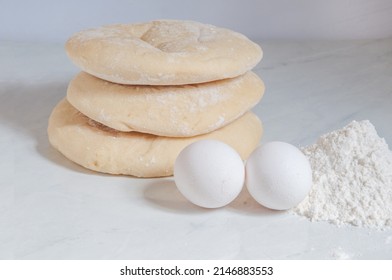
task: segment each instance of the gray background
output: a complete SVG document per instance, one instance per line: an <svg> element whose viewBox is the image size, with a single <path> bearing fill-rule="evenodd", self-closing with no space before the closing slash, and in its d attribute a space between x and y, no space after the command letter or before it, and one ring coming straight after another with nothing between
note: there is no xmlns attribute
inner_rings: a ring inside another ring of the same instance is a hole
<svg viewBox="0 0 392 280"><path fill-rule="evenodd" d="M299 0L295 1L285 0L268 1L264 0L202 0L198 1L180 0L112 0L65 0L61 1L41 0L34 1L22 0L0 0L0 40L27 41L63 42L73 33L82 29L113 23L138 22L161 18L190 19L225 27L241 32L254 39L354 39L383 38L392 36L392 0L332 0L328 1L316 0Z"/></svg>

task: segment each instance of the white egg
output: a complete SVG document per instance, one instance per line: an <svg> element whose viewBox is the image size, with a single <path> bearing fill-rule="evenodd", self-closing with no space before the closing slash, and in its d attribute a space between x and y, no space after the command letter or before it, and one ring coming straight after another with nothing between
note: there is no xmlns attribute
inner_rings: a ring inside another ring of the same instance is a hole
<svg viewBox="0 0 392 280"><path fill-rule="evenodd" d="M260 204L268 208L278 210L284 210L289 209L297 205L306 197L310 190L312 185L312 173L310 163L304 154L297 148L290 144L282 142L269 142L257 148L250 156L246 164L246 184L250 194Z"/></svg>
<svg viewBox="0 0 392 280"><path fill-rule="evenodd" d="M199 206L207 208L217 208L227 205L237 197L243 186L245 178L245 173L243 161L239 155L233 148L222 142L214 140L201 140L191 144L182 150L175 161L174 170L174 177L178 190L191 202Z"/></svg>

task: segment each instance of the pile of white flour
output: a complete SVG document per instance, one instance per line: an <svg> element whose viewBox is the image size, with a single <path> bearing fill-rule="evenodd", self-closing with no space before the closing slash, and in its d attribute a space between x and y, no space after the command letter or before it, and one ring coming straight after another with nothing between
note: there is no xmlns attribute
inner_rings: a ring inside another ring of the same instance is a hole
<svg viewBox="0 0 392 280"><path fill-rule="evenodd" d="M299 205L293 209L294 213L304 216L314 221L327 221L337 225L346 224L351 224L356 226L373 227L381 228L392 227L392 153L389 149L384 139L379 137L374 127L368 120L358 122L354 121L345 127L320 137L316 143L303 149L304 153L310 161L313 172L313 187L307 198Z"/></svg>

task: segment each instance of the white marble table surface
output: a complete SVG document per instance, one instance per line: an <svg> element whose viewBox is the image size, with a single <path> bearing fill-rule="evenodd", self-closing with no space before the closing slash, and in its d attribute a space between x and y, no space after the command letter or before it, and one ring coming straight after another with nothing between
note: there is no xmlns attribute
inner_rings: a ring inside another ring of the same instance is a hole
<svg viewBox="0 0 392 280"><path fill-rule="evenodd" d="M79 70L67 59L62 45L51 45L39 43L22 43L0 42L0 258L5 259L343 259L392 259L392 230L380 231L349 226L339 227L323 222L312 223L303 218L286 213L267 210L255 203L245 191L229 206L214 210L201 209L188 203L177 191L172 178L156 179L139 179L123 176L109 176L88 171L67 160L49 145L46 133L48 116L56 103L65 96L67 83ZM265 134L262 141L280 140L303 146L314 142L320 134L342 127L352 120L369 119L376 127L380 135L392 146L392 39L371 41L321 42L261 42L265 57L255 70L266 83L266 93L262 101L254 110L264 122Z"/></svg>

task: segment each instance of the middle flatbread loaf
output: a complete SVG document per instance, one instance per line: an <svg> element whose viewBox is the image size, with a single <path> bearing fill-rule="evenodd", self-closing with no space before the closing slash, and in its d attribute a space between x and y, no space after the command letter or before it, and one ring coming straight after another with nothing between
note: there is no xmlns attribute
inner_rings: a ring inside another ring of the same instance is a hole
<svg viewBox="0 0 392 280"><path fill-rule="evenodd" d="M70 83L67 93L67 100L77 109L85 115L94 120L111 128L121 131L137 131L161 136L180 137L188 137L208 133L226 125L237 119L248 111L258 103L264 94L264 85L261 79L253 72L249 72L239 77L200 84L177 86L148 86L122 85L104 81L81 71Z"/></svg>

